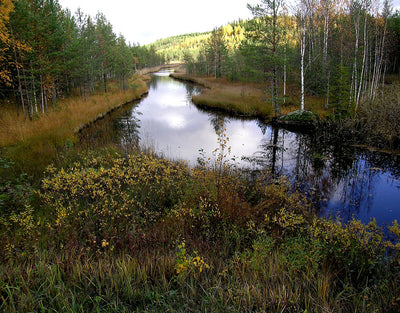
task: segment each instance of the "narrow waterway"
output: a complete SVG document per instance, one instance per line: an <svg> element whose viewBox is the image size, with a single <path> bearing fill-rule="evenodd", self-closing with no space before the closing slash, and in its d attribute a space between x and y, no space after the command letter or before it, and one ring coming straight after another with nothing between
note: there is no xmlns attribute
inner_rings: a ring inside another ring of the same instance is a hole
<svg viewBox="0 0 400 313"><path fill-rule="evenodd" d="M304 191L314 202L321 215L333 215L345 221L355 218L367 222L374 217L379 224L389 224L395 219L400 219L400 157L395 155L373 152L335 142L327 142L321 134L302 134L272 127L257 120L244 120L198 109L191 101L192 95L200 92L199 87L170 78L168 70L153 74L148 96L130 107L116 112L82 133L82 141L91 146L101 145L103 141L113 141L127 148L134 146L150 149L167 158L187 161L192 167L202 161L214 158L221 138L227 140L225 151L226 159L233 164L259 169L268 168L276 175L286 175L294 185Z"/></svg>

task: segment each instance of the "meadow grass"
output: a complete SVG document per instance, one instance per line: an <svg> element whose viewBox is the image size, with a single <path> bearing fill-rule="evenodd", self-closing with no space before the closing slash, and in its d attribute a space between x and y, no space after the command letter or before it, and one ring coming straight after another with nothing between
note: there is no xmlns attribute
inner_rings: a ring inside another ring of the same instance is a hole
<svg viewBox="0 0 400 313"><path fill-rule="evenodd" d="M201 86L205 87L200 94L192 97L193 102L198 106L212 109L221 110L232 114L250 117L255 117L270 121L275 115L272 99L269 88L261 84L237 82L231 82L221 78L217 79L209 77L198 77L181 73L174 73L169 76L174 78L195 83ZM298 86L292 84L288 84L287 89L287 94L284 102L282 98L278 99L281 116L300 109L300 94ZM324 107L323 98L314 96L306 96L306 110L312 111L324 121L333 111ZM280 90L284 87L279 86Z"/></svg>
<svg viewBox="0 0 400 313"><path fill-rule="evenodd" d="M75 133L87 125L102 117L109 112L121 106L134 100L140 99L147 91L147 84L139 77L133 77L130 81L130 88L124 91L111 84L109 93L98 93L88 97L86 100L81 97L69 97L61 100L50 109L48 114L43 114L35 116L32 121L28 120L25 121L21 113L16 111L15 107L7 106L2 109L2 114L0 118L0 147L7 147L8 156L16 162L20 168L20 172L39 173L53 160L66 144L71 144L76 140Z"/></svg>

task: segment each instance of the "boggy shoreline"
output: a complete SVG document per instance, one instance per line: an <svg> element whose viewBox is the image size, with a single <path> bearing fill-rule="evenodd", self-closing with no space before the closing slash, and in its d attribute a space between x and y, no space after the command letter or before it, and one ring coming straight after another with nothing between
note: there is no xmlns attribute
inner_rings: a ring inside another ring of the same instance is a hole
<svg viewBox="0 0 400 313"><path fill-rule="evenodd" d="M177 69L183 65L182 63L174 63L170 64L166 64L152 67L147 67L139 70L138 69L136 73L139 75L146 75L157 72L163 69L173 69L171 68Z"/></svg>
<svg viewBox="0 0 400 313"><path fill-rule="evenodd" d="M159 66L161 67L146 68L141 70L141 72L136 74L136 79L139 85L137 89L140 93L134 95L131 99L117 104L109 109L105 111L100 113L88 121L74 129L74 133L80 133L84 129L88 128L94 123L106 117L106 116L123 107L134 102L139 101L148 95L148 87L146 83L152 79L146 75L165 67Z"/></svg>

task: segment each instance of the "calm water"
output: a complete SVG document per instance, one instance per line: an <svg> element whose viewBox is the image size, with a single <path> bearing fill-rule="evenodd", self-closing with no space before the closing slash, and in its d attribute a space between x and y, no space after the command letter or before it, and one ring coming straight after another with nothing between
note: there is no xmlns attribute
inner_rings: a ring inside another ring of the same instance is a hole
<svg viewBox="0 0 400 313"><path fill-rule="evenodd" d="M98 145L100 141L111 140L126 146L137 145L150 148L170 159L183 159L193 166L197 164L199 157L213 158L213 152L218 146L218 136L217 131L225 129L231 151L228 158L231 162L241 166L251 166L255 168L269 168L277 175L287 175L293 184L308 194L323 215L335 215L346 221L354 217L367 223L373 217L381 224L391 223L395 219L400 219L400 156L378 153L339 144L330 143L320 134L309 135L290 132L283 129L273 128L256 120L242 120L210 112L199 110L191 101L192 95L201 91L193 85L174 80L168 76L169 71L154 74L150 86L148 96L123 112L119 111L89 129L82 134L91 145Z"/></svg>

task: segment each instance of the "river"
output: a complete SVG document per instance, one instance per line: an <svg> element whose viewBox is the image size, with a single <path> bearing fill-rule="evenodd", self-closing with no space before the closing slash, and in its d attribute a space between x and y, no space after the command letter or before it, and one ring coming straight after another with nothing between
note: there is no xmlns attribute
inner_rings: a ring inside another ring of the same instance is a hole
<svg viewBox="0 0 400 313"><path fill-rule="evenodd" d="M214 152L219 146L220 130L227 141L226 160L235 165L255 169L268 168L277 176L284 175L288 177L294 186L308 195L322 216L335 216L345 222L355 218L367 223L372 218L376 219L379 225L390 224L395 219L400 220L400 156L368 150L328 140L321 134L303 134L272 127L257 120L245 120L198 109L191 101L191 96L201 91L194 85L172 79L167 70L153 74L148 96L131 106L116 112L82 132L81 141L90 146L97 146L110 140L127 148L134 146L153 150L158 154L170 159L187 161L193 167L201 161L216 157Z"/></svg>

